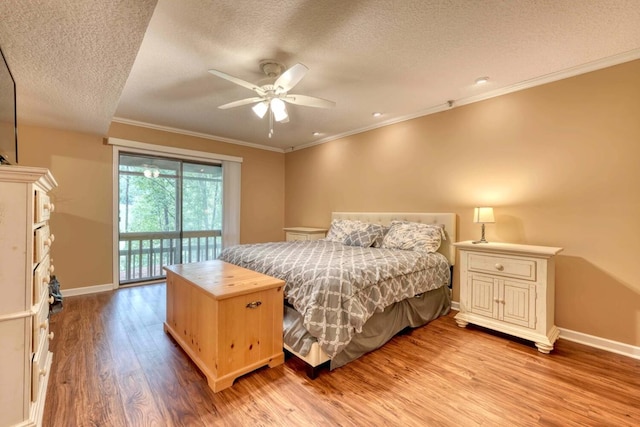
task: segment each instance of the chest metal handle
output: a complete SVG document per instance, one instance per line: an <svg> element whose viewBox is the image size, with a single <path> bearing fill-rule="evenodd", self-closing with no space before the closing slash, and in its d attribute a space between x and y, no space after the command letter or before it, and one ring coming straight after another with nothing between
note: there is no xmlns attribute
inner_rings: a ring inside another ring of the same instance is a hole
<svg viewBox="0 0 640 427"><path fill-rule="evenodd" d="M246 305L246 308L253 309L258 307L263 303L260 301L253 301L255 302L251 302Z"/></svg>

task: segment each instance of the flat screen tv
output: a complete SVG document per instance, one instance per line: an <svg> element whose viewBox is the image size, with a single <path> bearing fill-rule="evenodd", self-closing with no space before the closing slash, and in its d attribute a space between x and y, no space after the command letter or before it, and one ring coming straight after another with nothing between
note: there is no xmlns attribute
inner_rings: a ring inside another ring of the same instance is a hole
<svg viewBox="0 0 640 427"><path fill-rule="evenodd" d="M18 164L17 149L17 127L16 104L16 85L3 52L0 47L0 54L2 57L0 64L0 165L5 164Z"/></svg>

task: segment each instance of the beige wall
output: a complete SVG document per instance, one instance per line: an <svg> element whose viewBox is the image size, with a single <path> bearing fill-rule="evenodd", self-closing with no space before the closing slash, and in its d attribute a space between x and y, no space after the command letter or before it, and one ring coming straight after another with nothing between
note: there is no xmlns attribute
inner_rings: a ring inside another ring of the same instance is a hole
<svg viewBox="0 0 640 427"><path fill-rule="evenodd" d="M52 230L57 238L52 250L57 273L64 289L109 284L114 282L112 275L112 237L113 229L112 200L112 147L104 144L103 137L91 135L30 126L19 126L19 162L25 166L38 166L50 168L59 185L53 193L56 211L51 220ZM283 240L284 210L284 154L171 133L113 123L108 136L154 144L165 145L242 157L241 243Z"/></svg>
<svg viewBox="0 0 640 427"><path fill-rule="evenodd" d="M397 124L286 154L285 226L328 226L331 211L387 211L424 212L447 211L458 213L459 241L478 238L481 229L471 221L472 207L480 205L494 206L497 222L487 226L487 239L498 241L564 247L557 261L556 322L560 327L633 345L640 344L640 238L640 60ZM458 300L458 270L454 273L454 299Z"/></svg>
<svg viewBox="0 0 640 427"><path fill-rule="evenodd" d="M49 168L60 186L52 192L52 199L55 204L56 209L51 219L51 229L56 238L52 250L52 257L55 270L63 288L72 288L108 284L112 284L112 220L111 147L104 146L101 138L97 136L30 126L20 126L18 131L19 135L19 164L25 166L36 166Z"/></svg>

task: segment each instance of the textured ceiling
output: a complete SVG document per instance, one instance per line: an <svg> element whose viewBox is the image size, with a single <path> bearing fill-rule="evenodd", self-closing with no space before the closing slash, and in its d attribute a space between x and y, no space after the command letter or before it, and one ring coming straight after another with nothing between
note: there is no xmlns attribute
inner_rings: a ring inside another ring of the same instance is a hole
<svg viewBox="0 0 640 427"><path fill-rule="evenodd" d="M104 134L115 112L115 121L176 129L230 141L268 146L279 151L307 145L448 108L447 100L454 100L454 106L614 64L640 58L640 0L349 0L233 0L159 0L153 11L155 1L43 1L3 0L0 4L0 41L18 83L19 121ZM253 83L265 84L258 62L272 58L289 67L300 61L311 69L292 92L336 101L336 107L329 110L289 105L290 123L275 125L275 137L268 139L268 121L256 118L249 105L223 111L216 106L254 95L249 90L207 73L211 67ZM480 76L490 76L489 83L479 86L472 84ZM380 118L371 117L374 111L384 112Z"/></svg>
<svg viewBox="0 0 640 427"><path fill-rule="evenodd" d="M1 0L0 5L0 44L16 81L18 122L105 135L115 112L123 89L150 20L157 0L109 0L105 1L55 0Z"/></svg>

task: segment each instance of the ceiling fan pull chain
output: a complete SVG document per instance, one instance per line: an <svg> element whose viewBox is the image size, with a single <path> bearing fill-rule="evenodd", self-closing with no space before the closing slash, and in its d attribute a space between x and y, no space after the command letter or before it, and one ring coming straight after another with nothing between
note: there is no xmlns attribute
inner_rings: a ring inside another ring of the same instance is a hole
<svg viewBox="0 0 640 427"><path fill-rule="evenodd" d="M269 109L269 128L270 128L268 136L271 139L274 133L273 126L273 113L270 107Z"/></svg>

